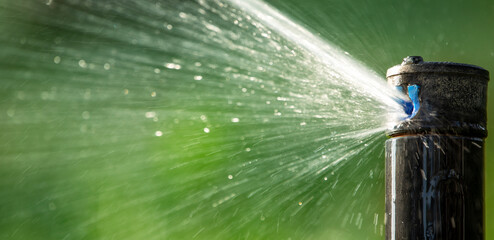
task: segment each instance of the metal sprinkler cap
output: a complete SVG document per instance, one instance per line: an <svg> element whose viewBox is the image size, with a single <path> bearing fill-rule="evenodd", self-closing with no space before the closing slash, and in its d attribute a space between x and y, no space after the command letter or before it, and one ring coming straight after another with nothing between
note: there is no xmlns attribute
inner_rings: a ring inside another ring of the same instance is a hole
<svg viewBox="0 0 494 240"><path fill-rule="evenodd" d="M487 137L486 120L487 84L489 79L489 71L474 65L446 62L424 62L421 56L409 56L404 59L402 64L390 68L387 72L388 83L409 96L413 105L411 109L404 109L409 116L401 121L396 122L386 133L390 136L396 136L412 134L442 134L481 137Z"/></svg>

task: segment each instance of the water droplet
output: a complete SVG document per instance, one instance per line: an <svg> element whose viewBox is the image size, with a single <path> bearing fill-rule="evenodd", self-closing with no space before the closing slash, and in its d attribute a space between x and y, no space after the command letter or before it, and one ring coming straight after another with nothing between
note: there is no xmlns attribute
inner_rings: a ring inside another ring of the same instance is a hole
<svg viewBox="0 0 494 240"><path fill-rule="evenodd" d="M206 121L207 119L207 117L205 115L201 115L200 118L202 121Z"/></svg>
<svg viewBox="0 0 494 240"><path fill-rule="evenodd" d="M324 181L327 181L329 179L326 177L324 177Z"/></svg>
<svg viewBox="0 0 494 240"><path fill-rule="evenodd" d="M200 67L203 65L199 62L195 62L194 64L196 67Z"/></svg>
<svg viewBox="0 0 494 240"><path fill-rule="evenodd" d="M203 79L203 77L199 75L195 75L197 76L194 76L194 80L199 81Z"/></svg>
<svg viewBox="0 0 494 240"><path fill-rule="evenodd" d="M251 150L251 148L246 148L245 150L246 152L250 152Z"/></svg>
<svg viewBox="0 0 494 240"><path fill-rule="evenodd" d="M15 110L13 109L8 109L7 111L7 115L10 117L14 117L15 113Z"/></svg>
<svg viewBox="0 0 494 240"><path fill-rule="evenodd" d="M221 29L214 25L210 24L206 22L204 22L204 24L206 27L208 29L212 31L217 33L221 33L222 31Z"/></svg>
<svg viewBox="0 0 494 240"><path fill-rule="evenodd" d="M152 118L156 117L156 112L146 112L145 115L146 118Z"/></svg>
<svg viewBox="0 0 494 240"><path fill-rule="evenodd" d="M452 217L450 218L451 222L451 225L453 229L456 228L456 223L454 217Z"/></svg>
<svg viewBox="0 0 494 240"><path fill-rule="evenodd" d="M82 114L82 118L86 120L90 118L90 113L88 111L84 111Z"/></svg>
<svg viewBox="0 0 494 240"><path fill-rule="evenodd" d="M210 131L210 129L206 127L206 128L203 129L205 133L209 133Z"/></svg>
<svg viewBox="0 0 494 240"><path fill-rule="evenodd" d="M85 60L79 60L79 62L78 63L81 68L87 68L87 64Z"/></svg>
<svg viewBox="0 0 494 240"><path fill-rule="evenodd" d="M151 94L151 97L156 97L157 95L155 91L154 90Z"/></svg>
<svg viewBox="0 0 494 240"><path fill-rule="evenodd" d="M61 62L61 58L59 56L55 56L53 60L55 64L59 64Z"/></svg>
<svg viewBox="0 0 494 240"><path fill-rule="evenodd" d="M80 131L83 133L87 132L88 129L87 125L84 124L80 126Z"/></svg>
<svg viewBox="0 0 494 240"><path fill-rule="evenodd" d="M91 97L91 90L90 89L86 89L84 95L84 99L89 100Z"/></svg>
<svg viewBox="0 0 494 240"><path fill-rule="evenodd" d="M157 75L158 74L161 72L159 68L155 68L154 71Z"/></svg>
<svg viewBox="0 0 494 240"><path fill-rule="evenodd" d="M233 179L233 176L232 175L228 175L228 179L231 179L229 180Z"/></svg>
<svg viewBox="0 0 494 240"><path fill-rule="evenodd" d="M303 203L302 202L298 202L298 204L300 207Z"/></svg>
<svg viewBox="0 0 494 240"><path fill-rule="evenodd" d="M168 30L172 30L173 28L174 27L170 24L166 24L166 26L165 26Z"/></svg>
<svg viewBox="0 0 494 240"><path fill-rule="evenodd" d="M56 206L52 201L49 205L49 210L53 211L56 210ZM51 1L50 2L51 4Z"/></svg>
<svg viewBox="0 0 494 240"><path fill-rule="evenodd" d="M19 91L17 94L17 98L21 100L24 100L25 98L25 93L23 91Z"/></svg>
<svg viewBox="0 0 494 240"><path fill-rule="evenodd" d="M301 121L300 126L306 126L306 122L302 122Z"/></svg>
<svg viewBox="0 0 494 240"><path fill-rule="evenodd" d="M247 89L246 88L242 88L242 92L245 92L243 93L247 92Z"/></svg>
<svg viewBox="0 0 494 240"><path fill-rule="evenodd" d="M111 66L109 63L105 63L103 67L104 67L105 70L109 70Z"/></svg>
<svg viewBox="0 0 494 240"><path fill-rule="evenodd" d="M162 131L156 131L155 134L155 136L160 137L163 135Z"/></svg>
<svg viewBox="0 0 494 240"><path fill-rule="evenodd" d="M420 169L420 173L421 173L423 179L426 180L427 180L427 177L425 171L422 169Z"/></svg>
<svg viewBox="0 0 494 240"><path fill-rule="evenodd" d="M43 91L41 94L41 99L46 100L50 98L50 93L46 91Z"/></svg>
<svg viewBox="0 0 494 240"><path fill-rule="evenodd" d="M164 65L166 68L171 69L180 70L181 68L182 67L178 64L172 63L165 63Z"/></svg>
<svg viewBox="0 0 494 240"><path fill-rule="evenodd" d="M232 117L231 122L236 123L240 122L239 121L239 118L235 118L237 117L233 118Z"/></svg>
<svg viewBox="0 0 494 240"><path fill-rule="evenodd" d="M187 16L188 15L183 12L180 12L179 14L180 18L186 18Z"/></svg>

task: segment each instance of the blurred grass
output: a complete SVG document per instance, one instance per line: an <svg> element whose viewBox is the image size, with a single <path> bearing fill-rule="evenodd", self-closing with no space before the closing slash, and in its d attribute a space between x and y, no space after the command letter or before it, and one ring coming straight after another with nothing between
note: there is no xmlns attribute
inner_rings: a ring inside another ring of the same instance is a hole
<svg viewBox="0 0 494 240"><path fill-rule="evenodd" d="M288 196L278 195L273 199L239 196L237 205L223 205L218 208L204 208L225 198L217 189L228 188L222 183L237 165L231 161L214 161L210 159L231 159L234 153L237 160L250 159L244 149L259 140L251 131L255 125L239 128L225 125L221 119L214 119L216 129L207 138L199 134L205 126L198 117L204 112L210 115L227 110L234 113L245 113L245 108L213 107L202 104L180 105L180 93L189 92L197 102L213 103L214 97L204 93L193 83L173 84L170 80L193 76L195 72L185 69L184 73L168 73L168 79L142 73L152 71L155 66L136 56L180 58L183 52L166 49L162 52L129 44L125 31L104 32L97 28L85 28L88 19L78 19L91 1L66 1L81 4L77 14L55 8L40 8L44 3L0 1L0 32L4 33L0 50L1 94L0 105L4 113L0 114L0 155L0 236L15 239L136 239L193 237L210 238L284 238L382 239L377 228L372 225L375 210L381 223L384 209L383 148L384 135L374 140L369 151L368 161L345 165L335 176L339 187L329 193L327 184L300 181L284 183L277 182L276 163L262 165L268 174L250 184L252 188L262 184L293 190L294 202L286 203ZM387 68L399 63L406 55L422 55L426 61L450 61L474 64L491 70L494 63L494 31L490 25L494 20L494 4L489 1L459 1L437 2L425 1L397 2L389 0L321 1L269 0L273 5L325 39L334 43L384 77ZM486 239L494 239L494 142L486 141ZM132 16L105 15L96 8L87 13L101 16L114 23L136 30L142 29L139 16L146 16L148 12L139 12L129 5L127 10ZM303 204L313 210L299 210L298 199L315 194L333 200L318 204ZM282 157L288 141L279 140L279 146L266 145L264 150ZM101 69L92 73L78 67L79 59L89 59ZM340 224L361 215L368 224L362 228ZM313 136L297 136L301 156L310 156L299 142L309 142ZM156 111L162 118L157 123L143 117L145 111ZM120 47L130 56L115 64L112 60ZM202 217L210 222L202 222L203 228L188 229L188 224ZM158 128L165 132L162 139L150 138ZM361 187L357 200L346 197ZM191 204L207 195L209 201L198 205ZM185 167L173 166L184 159L191 160ZM108 62L114 71L106 73L101 68ZM63 56L60 65L53 64L53 56ZM270 157L266 153L253 151L259 159ZM262 219L263 223L246 223L253 217ZM256 204L273 206L271 210L256 208ZM489 120L493 118L493 107L488 109ZM161 1L165 4L178 4L178 1ZM162 159L177 159L172 165ZM149 97L153 90L158 94L154 99ZM489 95L494 94L492 83L489 88ZM234 95L227 89L222 91L226 95ZM290 122L286 122L286 128L294 129ZM205 73L219 78L214 71ZM258 166L255 161L247 171ZM272 230L281 223L281 230ZM370 169L375 178L368 177ZM276 128L266 123L265 128ZM301 211L296 217L289 215ZM239 135L249 136L240 140ZM216 152L219 145L223 151ZM494 101L489 98L489 107Z"/></svg>

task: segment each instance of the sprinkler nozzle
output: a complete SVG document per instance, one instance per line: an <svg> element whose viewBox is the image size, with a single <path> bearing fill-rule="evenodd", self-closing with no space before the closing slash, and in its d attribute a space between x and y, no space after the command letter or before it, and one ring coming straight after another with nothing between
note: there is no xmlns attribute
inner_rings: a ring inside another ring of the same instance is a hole
<svg viewBox="0 0 494 240"><path fill-rule="evenodd" d="M407 116L406 117L401 119L401 120L405 120L413 118L417 113L419 110L420 106L420 102L418 96L420 86L416 85L409 85L406 89L406 90L401 86L397 86L396 89L401 92L409 96L409 100L398 99L397 102L402 106L404 111Z"/></svg>

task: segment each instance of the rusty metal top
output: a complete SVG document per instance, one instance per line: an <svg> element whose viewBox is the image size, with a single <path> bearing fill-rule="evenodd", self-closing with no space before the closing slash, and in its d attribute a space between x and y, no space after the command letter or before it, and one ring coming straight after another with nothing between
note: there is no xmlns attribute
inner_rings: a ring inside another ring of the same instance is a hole
<svg viewBox="0 0 494 240"><path fill-rule="evenodd" d="M436 73L459 74L463 74L476 75L485 79L489 80L489 72L483 68L478 66L468 64L449 62L424 62L421 56L409 56L404 59L402 65L397 65L390 68L387 71L386 77L388 78L395 75L411 73Z"/></svg>
<svg viewBox="0 0 494 240"><path fill-rule="evenodd" d="M473 65L449 62L424 62L420 56L412 56L404 59L402 64L390 68L387 72L388 84L402 90L404 94L408 95L413 103L413 108L408 118L396 122L387 132L388 136L397 136L411 134L446 134L479 137L487 137L486 121L487 85L489 78L489 72L483 68Z"/></svg>

